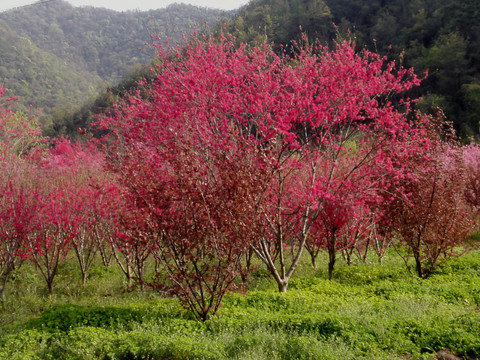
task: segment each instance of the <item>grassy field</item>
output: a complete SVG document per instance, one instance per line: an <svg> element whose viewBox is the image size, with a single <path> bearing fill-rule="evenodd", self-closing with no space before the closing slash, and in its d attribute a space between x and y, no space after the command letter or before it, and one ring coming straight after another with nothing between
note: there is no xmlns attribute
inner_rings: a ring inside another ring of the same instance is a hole
<svg viewBox="0 0 480 360"><path fill-rule="evenodd" d="M217 359L435 359L437 351L446 350L464 359L480 359L480 250L448 262L429 279L421 280L406 271L404 263L392 253L382 265L344 265L340 261L333 281L326 280L325 259L319 259L320 270L314 271L307 261L302 263L286 294L280 294L266 272L260 267L251 274L248 294L228 294L217 316L201 324L174 299L163 298L151 290L123 291L124 281L116 266L106 267L97 264L92 270L86 286L82 288L74 260L63 265L55 284L55 295L47 295L43 281L32 266L26 265L17 270L8 289L8 300L0 314L0 359Z"/></svg>

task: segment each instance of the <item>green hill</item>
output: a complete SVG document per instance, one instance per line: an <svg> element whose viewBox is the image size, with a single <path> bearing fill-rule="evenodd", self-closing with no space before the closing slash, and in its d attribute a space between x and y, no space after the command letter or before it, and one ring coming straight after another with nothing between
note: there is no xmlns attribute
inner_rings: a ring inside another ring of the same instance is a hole
<svg viewBox="0 0 480 360"><path fill-rule="evenodd" d="M42 108L45 114L49 114L56 105L79 105L98 90L99 84L116 83L136 64L143 64L151 62L155 52L149 45L152 41L150 34L159 35L162 41L168 40L173 43L181 39L182 32L190 34L196 26L201 30L208 26L213 26L225 13L221 11L186 5L172 5L164 9L141 12L118 12L102 8L86 7L75 7L62 0L54 0L0 13L0 82L14 94L20 97L20 106Z"/></svg>
<svg viewBox="0 0 480 360"><path fill-rule="evenodd" d="M85 99L92 94L95 89L95 84L99 84L102 80L99 76L84 69L74 66L63 59L36 46L28 37L24 37L11 30L4 21L0 19L0 82L8 89L10 94L19 97L19 101L16 105L16 110L26 110L30 106L37 108L44 108L46 112L58 104L66 104L77 103Z"/></svg>

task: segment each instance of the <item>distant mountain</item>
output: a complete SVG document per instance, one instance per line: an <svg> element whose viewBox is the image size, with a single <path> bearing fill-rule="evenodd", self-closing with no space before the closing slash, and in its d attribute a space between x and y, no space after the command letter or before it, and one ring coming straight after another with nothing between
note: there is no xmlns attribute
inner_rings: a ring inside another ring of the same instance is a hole
<svg viewBox="0 0 480 360"><path fill-rule="evenodd" d="M38 47L28 37L22 37L8 27L4 20L0 19L0 83L8 89L9 94L20 98L16 105L16 110L25 110L30 106L37 109L44 108L47 113L58 104L77 103L92 94L96 85L103 81L97 74L88 71L77 63L72 63Z"/></svg>
<svg viewBox="0 0 480 360"><path fill-rule="evenodd" d="M151 45L151 34L158 35L161 40L168 40L172 43L181 40L182 33L190 34L195 27L201 30L215 26L216 22L229 15L223 11L197 7L189 5L172 5L164 9L141 12L118 12L102 8L86 7L75 7L62 0L53 0L0 13L0 82L13 94L21 98L18 107L25 109L31 105L37 108L43 108L44 114L48 115L56 105L68 106L80 104L95 93L100 85L106 83L116 83L137 64L145 64L151 62L155 52Z"/></svg>

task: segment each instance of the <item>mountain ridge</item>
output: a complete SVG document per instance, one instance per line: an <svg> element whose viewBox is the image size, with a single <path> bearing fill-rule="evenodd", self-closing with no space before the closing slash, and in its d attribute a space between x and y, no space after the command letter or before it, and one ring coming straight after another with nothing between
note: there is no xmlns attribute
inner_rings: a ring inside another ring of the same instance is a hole
<svg viewBox="0 0 480 360"><path fill-rule="evenodd" d="M174 4L160 10L119 12L111 9L91 7L75 7L64 0L51 0L47 2L40 2L33 6L22 7L0 13L0 82L13 94L20 98L18 108L24 111L31 106L43 108L45 115L49 115L56 106L66 103L78 105L97 92L99 87L117 82L136 65L150 63L156 53L151 46L151 34L158 35L161 40L179 41L184 33L191 33L195 27L205 28L214 26L219 19L229 15L225 11L196 7L192 5ZM50 98L38 97L42 92L48 94ZM31 90L25 86L25 81L30 84ZM39 75L42 69L46 70L44 75ZM30 46L18 46L27 42ZM59 74L55 75L54 69L58 69ZM35 56L29 56L33 50ZM69 96L62 96L66 91ZM16 54L13 60L11 54ZM88 79L89 85L84 84Z"/></svg>

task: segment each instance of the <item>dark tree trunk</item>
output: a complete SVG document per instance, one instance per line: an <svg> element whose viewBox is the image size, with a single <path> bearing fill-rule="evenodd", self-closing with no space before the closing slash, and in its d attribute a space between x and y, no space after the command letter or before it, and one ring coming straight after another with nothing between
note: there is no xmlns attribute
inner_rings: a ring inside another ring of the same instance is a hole
<svg viewBox="0 0 480 360"><path fill-rule="evenodd" d="M317 256L312 252L310 252L311 262L314 269L316 270L317 268L316 260Z"/></svg>
<svg viewBox="0 0 480 360"><path fill-rule="evenodd" d="M336 230L332 228L331 234L328 245L329 262L328 265L328 277L331 281L333 277L333 273L336 259L336 238L335 234Z"/></svg>
<svg viewBox="0 0 480 360"><path fill-rule="evenodd" d="M49 294L52 295L53 293L53 277L49 279L47 279L47 286Z"/></svg>
<svg viewBox="0 0 480 360"><path fill-rule="evenodd" d="M422 265L421 263L419 254L415 254L415 258L416 268L417 273L420 278L423 278L423 270Z"/></svg>
<svg viewBox="0 0 480 360"><path fill-rule="evenodd" d="M329 254L328 272L328 276L329 280L332 280L333 276L333 274L336 258L336 253L334 245L333 247L330 246L328 250Z"/></svg>

